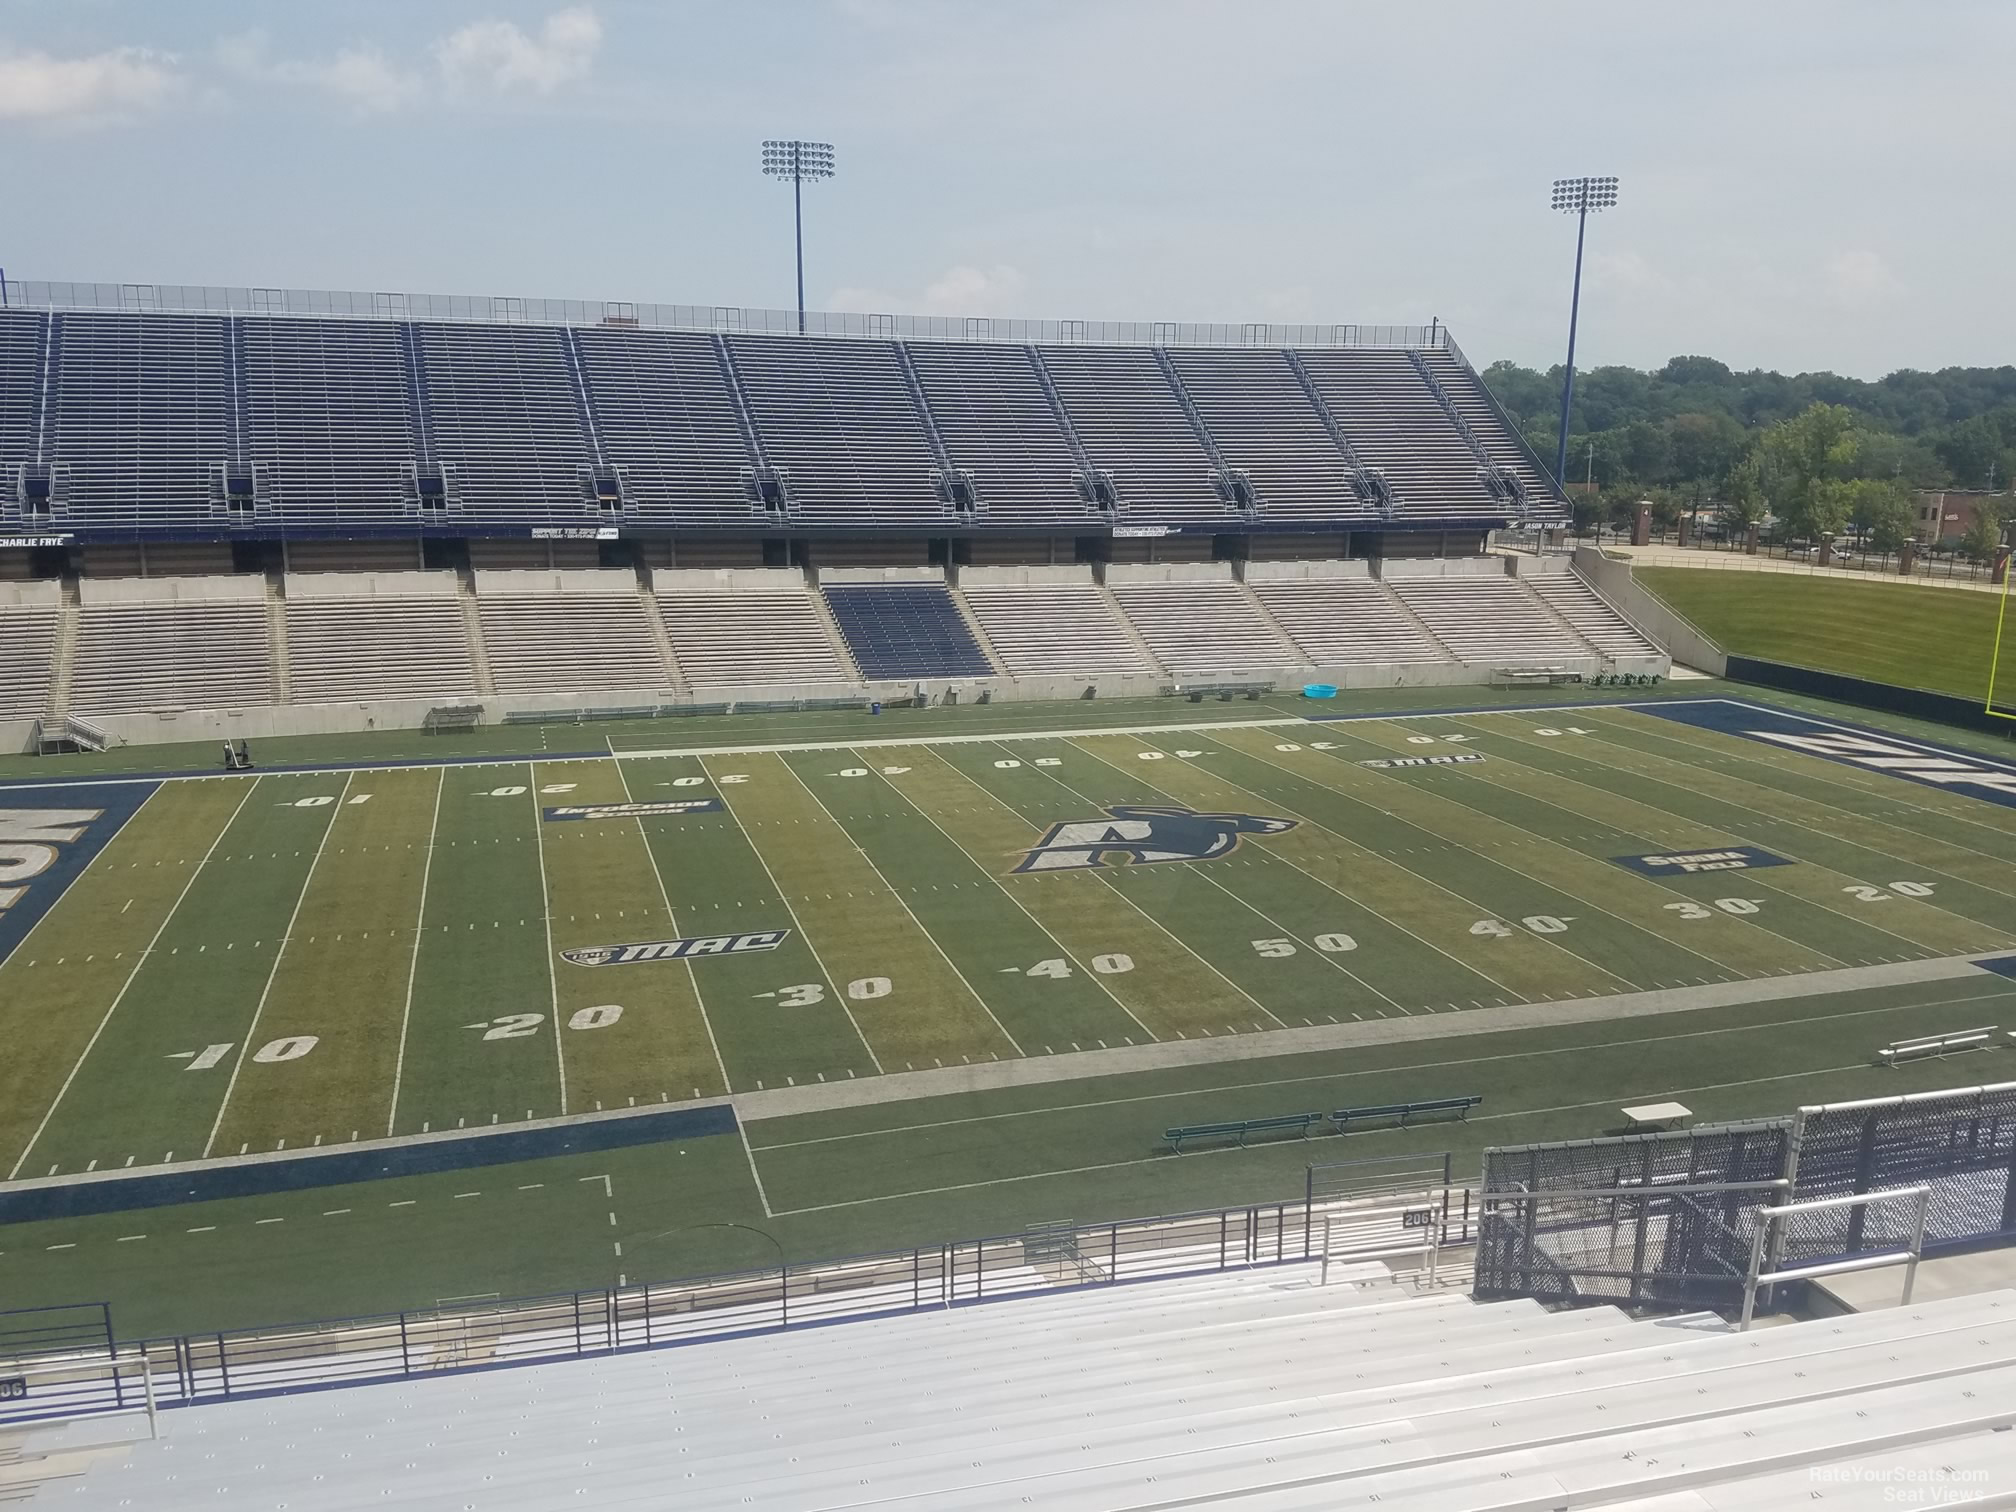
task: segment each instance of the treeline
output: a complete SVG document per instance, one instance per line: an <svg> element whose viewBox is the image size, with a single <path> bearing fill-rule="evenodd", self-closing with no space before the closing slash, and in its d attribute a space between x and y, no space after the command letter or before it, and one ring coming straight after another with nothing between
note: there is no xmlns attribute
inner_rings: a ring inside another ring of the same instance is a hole
<svg viewBox="0 0 2016 1512"><path fill-rule="evenodd" d="M2007 489L2016 473L2016 367L1899 371L1873 383L1829 374L1738 373L1712 358L1680 355L1653 372L1613 366L1578 373L1569 435L1568 482L1592 481L1598 494L1578 507L1578 523L1622 515L1647 496L1668 520L1688 510L1712 511L1734 530L1767 519L1785 539L1811 540L1853 529L1880 549L1893 549L1911 534L1917 489ZM1561 369L1546 373L1501 361L1483 376L1541 457L1551 465L1556 445ZM1970 545L1991 551L2001 522L1990 519Z"/></svg>

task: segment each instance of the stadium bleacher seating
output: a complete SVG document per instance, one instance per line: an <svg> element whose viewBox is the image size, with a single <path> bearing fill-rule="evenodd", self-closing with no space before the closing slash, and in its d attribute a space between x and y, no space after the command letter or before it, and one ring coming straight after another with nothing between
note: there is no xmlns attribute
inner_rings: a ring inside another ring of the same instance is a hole
<svg viewBox="0 0 2016 1512"><path fill-rule="evenodd" d="M454 576L446 573L296 574L289 579L286 607L290 692L293 703L433 698L467 699L478 692L464 613Z"/></svg>
<svg viewBox="0 0 2016 1512"><path fill-rule="evenodd" d="M1411 1295L1361 1263L1328 1287L1311 1284L1313 1267L1237 1272L1125 1287L1060 1290L1003 1302L702 1345L178 1410L160 1438L93 1465L66 1487L65 1505L184 1512L234 1498L306 1512L365 1505L407 1508L477 1504L507 1465L515 1505L654 1505L673 1476L682 1510L910 1506L948 1512L1035 1505L1061 1512L1224 1506L1270 1512L1350 1506L1393 1512L1509 1512L1602 1507L1624 1512L1773 1512L1795 1505L1884 1506L1883 1488L1990 1489L2016 1476L2016 1435L2006 1431L2016 1397L2016 1293L1991 1292L1738 1334L1705 1313L1636 1320L1607 1305L1550 1312L1531 1300L1475 1304L1450 1289Z"/></svg>
<svg viewBox="0 0 2016 1512"><path fill-rule="evenodd" d="M1474 375L1447 348L1431 347L1418 352L1475 437L1482 443L1491 462L1515 474L1530 501L1540 504L1552 497L1553 489Z"/></svg>
<svg viewBox="0 0 2016 1512"><path fill-rule="evenodd" d="M1388 588L1364 572L1346 572L1347 564L1335 564L1333 571L1320 570L1325 564L1300 564L1271 570L1265 563L1248 567L1248 587L1309 660L1319 666L1394 665L1399 666L1450 662L1450 658Z"/></svg>
<svg viewBox="0 0 2016 1512"><path fill-rule="evenodd" d="M660 655L633 575L627 571L551 573L517 572L479 574L476 582L479 610L491 674L499 694L669 688L673 680Z"/></svg>
<svg viewBox="0 0 2016 1512"><path fill-rule="evenodd" d="M792 517L804 520L884 525L945 523L955 517L951 503L938 495L931 474L939 468L892 343L864 340L738 336L727 341L771 465L787 475Z"/></svg>
<svg viewBox="0 0 2016 1512"><path fill-rule="evenodd" d="M871 680L927 678L985 678L995 672L942 580L827 581L822 577L822 590L862 676Z"/></svg>
<svg viewBox="0 0 2016 1512"><path fill-rule="evenodd" d="M1275 350L1172 348L1168 354L1230 467L1248 473L1263 517L1337 519L1375 514L1368 502L1360 499L1348 480L1348 465L1308 403L1282 352Z"/></svg>
<svg viewBox="0 0 2016 1512"><path fill-rule="evenodd" d="M851 683L856 677L829 635L820 605L799 571L788 569L656 570L652 577L660 615L685 682L696 688L745 685Z"/></svg>
<svg viewBox="0 0 2016 1512"><path fill-rule="evenodd" d="M1391 564L1383 581L1458 659L1478 666L1557 662L1592 656L1591 648L1546 610L1541 601L1519 581L1497 572L1423 575L1403 574Z"/></svg>
<svg viewBox="0 0 2016 1512"><path fill-rule="evenodd" d="M1212 459L1195 433L1151 350L1143 348L1042 346L1037 352L1062 400L1094 469L1112 473L1123 516L1148 519L1219 518L1237 513L1212 486Z"/></svg>
<svg viewBox="0 0 2016 1512"><path fill-rule="evenodd" d="M1577 574L1566 570L1525 574L1520 578L1599 652L1610 657L1657 657L1658 649Z"/></svg>
<svg viewBox="0 0 2016 1512"><path fill-rule="evenodd" d="M37 718L46 712L44 702L49 691L60 616L60 601L55 584L38 585L0 585L0 670L0 720Z"/></svg>
<svg viewBox="0 0 2016 1512"><path fill-rule="evenodd" d="M1405 350L1307 350L1299 355L1314 384L1338 420L1362 462L1383 472L1405 514L1416 519L1489 517L1505 512L1478 478L1479 462L1413 367Z"/></svg>
<svg viewBox="0 0 2016 1512"><path fill-rule="evenodd" d="M964 569L959 591L987 637L992 653L1010 677L1090 674L1151 674L1158 670L1115 611L1114 605L1093 581L1089 568Z"/></svg>
<svg viewBox="0 0 2016 1512"><path fill-rule="evenodd" d="M268 614L260 579L199 578L83 581L69 710L83 716L240 707L271 702L274 695Z"/></svg>
<svg viewBox="0 0 2016 1512"><path fill-rule="evenodd" d="M1044 389L1031 348L1013 345L911 342L906 345L954 468L971 473L981 521L991 525L1086 522L1094 517L1093 507L1081 495L1076 475L1083 470Z"/></svg>
<svg viewBox="0 0 2016 1512"><path fill-rule="evenodd" d="M433 460L453 473L455 512L510 521L592 518L594 510L584 491L582 470L594 454L594 439L581 388L573 379L568 328L428 322L411 326L414 354L422 375L426 432L433 440Z"/></svg>
<svg viewBox="0 0 2016 1512"><path fill-rule="evenodd" d="M1156 568L1113 568L1107 583L1127 617L1160 662L1172 673L1188 677L1213 675L1233 671L1304 666L1301 656L1269 626L1256 604L1225 567L1201 566L1193 568L1170 568L1166 577Z"/></svg>
<svg viewBox="0 0 2016 1512"><path fill-rule="evenodd" d="M373 519L389 525L414 518L406 478L407 464L427 455L427 438L419 432L403 386L402 327L385 321L248 318L242 321L249 459L264 473L267 514L305 525Z"/></svg>

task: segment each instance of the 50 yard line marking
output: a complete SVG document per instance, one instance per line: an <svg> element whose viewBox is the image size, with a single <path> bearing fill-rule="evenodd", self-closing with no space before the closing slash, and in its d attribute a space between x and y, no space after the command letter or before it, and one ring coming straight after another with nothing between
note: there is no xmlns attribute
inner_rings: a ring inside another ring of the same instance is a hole
<svg viewBox="0 0 2016 1512"><path fill-rule="evenodd" d="M408 1040L418 962L424 937L428 891L445 780L445 767L440 775L427 844L409 975L402 1016L398 1049L386 1131L389 1138L396 1133L396 1117L403 1079L403 1069Z"/></svg>
<svg viewBox="0 0 2016 1512"><path fill-rule="evenodd" d="M286 928L282 936L239 1054L235 1060L211 1130L201 1153L202 1158L209 1158L228 1111L230 1101L243 1068L250 1057L257 1029L282 964L329 838L339 822L354 774L350 773L334 805L329 808L330 818L312 859Z"/></svg>
<svg viewBox="0 0 2016 1512"><path fill-rule="evenodd" d="M143 967L150 958L169 925L174 919L207 864L256 790L260 780L255 778L246 788L245 793L195 868L144 951L140 952L132 970L106 1010L35 1130L24 1146L18 1159L8 1173L9 1181L17 1178L34 1147L42 1138L62 1101ZM109 842L98 852L101 856L112 847ZM56 912L53 906L48 913Z"/></svg>

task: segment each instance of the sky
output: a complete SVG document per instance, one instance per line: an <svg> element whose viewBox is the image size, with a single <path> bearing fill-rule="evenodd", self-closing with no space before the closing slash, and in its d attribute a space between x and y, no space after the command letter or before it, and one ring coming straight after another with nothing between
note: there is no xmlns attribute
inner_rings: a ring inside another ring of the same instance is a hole
<svg viewBox="0 0 2016 1512"><path fill-rule="evenodd" d="M1564 349L1576 226L1547 206L1555 177L1617 175L1619 204L1590 221L1577 363L1652 366L1685 352L1746 366L1852 374L2010 362L2016 334L2009 277L2016 213L2006 182L2016 98L2000 76L2016 49L2016 6L2000 0L1600 0L1383 0L342 0L0 0L0 263L10 278L274 286L787 307L793 302L790 189L759 174L761 140L796 136L835 143L838 177L806 191L807 304L817 309L1084 319L1448 324L1473 362L1558 363Z"/></svg>

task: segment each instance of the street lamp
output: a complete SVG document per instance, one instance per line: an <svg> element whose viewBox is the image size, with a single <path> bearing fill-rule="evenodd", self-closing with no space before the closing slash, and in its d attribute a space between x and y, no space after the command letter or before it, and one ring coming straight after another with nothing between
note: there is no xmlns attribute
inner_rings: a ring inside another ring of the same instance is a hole
<svg viewBox="0 0 2016 1512"><path fill-rule="evenodd" d="M765 140L762 145L762 171L767 176L792 181L794 195L794 240L796 251L798 332L805 333L805 308L802 233L802 183L830 179L835 175L834 150L831 143L794 140Z"/></svg>
<svg viewBox="0 0 2016 1512"><path fill-rule="evenodd" d="M1568 428L1574 376L1574 359L1584 238L1588 215L1616 204L1618 180L1614 177L1582 177L1553 181L1552 209L1578 216L1578 231L1569 338L1558 433L1556 479L1564 480Z"/></svg>

